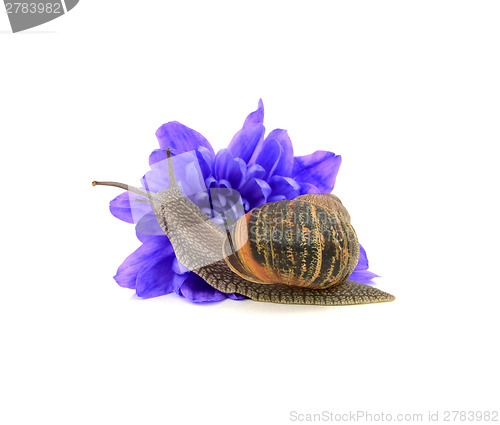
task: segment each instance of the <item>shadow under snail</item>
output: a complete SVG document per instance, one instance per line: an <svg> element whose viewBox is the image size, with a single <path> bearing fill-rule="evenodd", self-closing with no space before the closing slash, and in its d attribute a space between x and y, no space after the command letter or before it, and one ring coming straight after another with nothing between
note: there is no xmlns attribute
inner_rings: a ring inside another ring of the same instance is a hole
<svg viewBox="0 0 500 425"><path fill-rule="evenodd" d="M196 205L184 196L176 180L170 150L167 149L169 188L156 193L120 183L93 181L93 185L103 185L119 187L146 198L144 202L151 204L158 223L169 238L178 261L188 269L197 274L213 287L224 293L238 293L256 301L292 304L325 305L352 305L393 301L395 297L376 288L347 279L356 266L359 258L359 244L348 213L335 195L303 195L294 199L267 203L248 212L235 223L229 231L217 225Z"/></svg>

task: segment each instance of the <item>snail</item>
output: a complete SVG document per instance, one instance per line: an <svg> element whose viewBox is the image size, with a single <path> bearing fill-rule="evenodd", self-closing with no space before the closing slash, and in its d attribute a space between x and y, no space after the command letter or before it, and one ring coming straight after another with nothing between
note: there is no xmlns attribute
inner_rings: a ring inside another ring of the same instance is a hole
<svg viewBox="0 0 500 425"><path fill-rule="evenodd" d="M188 269L203 278L209 285L224 293L238 293L256 301L292 304L329 305L334 306L394 301L395 297L376 288L347 279L356 266L359 258L359 244L348 213L338 198L332 194L318 195L302 195L294 199L267 203L250 211L243 216L228 230L216 224L196 205L183 195L176 179L170 150L166 148L169 188L155 193L144 189L110 181L92 182L93 186L100 185L115 186L144 197L142 201L151 204L158 223L170 240L178 261Z"/></svg>

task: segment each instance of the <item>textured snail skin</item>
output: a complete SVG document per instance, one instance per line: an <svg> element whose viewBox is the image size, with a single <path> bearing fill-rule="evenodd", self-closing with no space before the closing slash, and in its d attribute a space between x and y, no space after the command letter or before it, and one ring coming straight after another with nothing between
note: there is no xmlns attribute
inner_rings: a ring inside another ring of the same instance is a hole
<svg viewBox="0 0 500 425"><path fill-rule="evenodd" d="M215 288L224 293L239 293L255 301L291 304L335 306L377 303L393 301L395 297L376 288L350 280L345 280L340 283L325 289L312 289L281 284L271 284L263 285L245 280L231 272L224 260L217 263L207 266L195 271L200 276Z"/></svg>

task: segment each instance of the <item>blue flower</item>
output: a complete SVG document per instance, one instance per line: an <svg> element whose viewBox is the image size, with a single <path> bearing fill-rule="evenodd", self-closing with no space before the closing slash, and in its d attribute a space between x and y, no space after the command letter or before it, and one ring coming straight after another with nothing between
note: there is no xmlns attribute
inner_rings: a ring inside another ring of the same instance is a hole
<svg viewBox="0 0 500 425"><path fill-rule="evenodd" d="M235 219L252 209L265 203L294 198L303 194L332 193L341 161L340 156L328 151L317 151L309 155L294 157L292 144L286 130L275 129L265 137L265 128L263 124L264 108L261 99L257 110L249 114L242 127L234 136L226 149L222 149L216 154L204 136L178 122L170 122L163 125L155 132L161 148L152 152L149 159L151 168L141 180L143 188L156 192L168 188L168 174L165 165L165 148L169 148L177 162L177 179L185 195L209 214L211 210L224 207L225 198L208 199L211 188L221 192L235 190L240 195L243 208L235 213ZM132 202L130 194L126 192L110 201L110 211L116 217L128 223L136 223L136 235L143 244L121 264L114 279L121 286L135 290L139 297L150 298L175 292L194 302L220 301L227 298L238 299L245 298L237 294L225 294L213 288L197 275L183 267L177 260L171 243L159 226L150 206L144 203ZM369 283L376 275L368 270L368 262L365 251L361 246L360 261L350 278L363 283Z"/></svg>

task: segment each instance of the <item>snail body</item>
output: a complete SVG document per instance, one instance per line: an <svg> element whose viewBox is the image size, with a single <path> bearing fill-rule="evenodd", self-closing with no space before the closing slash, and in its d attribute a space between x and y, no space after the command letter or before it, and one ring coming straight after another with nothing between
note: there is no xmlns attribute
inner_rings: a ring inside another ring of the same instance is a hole
<svg viewBox="0 0 500 425"><path fill-rule="evenodd" d="M155 193L116 182L93 182L93 185L106 185L119 187L144 197L151 205L159 224L169 238L179 262L205 280L208 284L224 293L238 293L257 301L296 304L331 305L360 304L393 301L395 297L380 290L348 279L359 259L359 244L348 213L338 198L333 195L302 195L290 201L272 202L252 210L239 219L229 231L218 226L199 208L183 195L177 183L170 153L167 148L167 159L169 178L169 188Z"/></svg>

